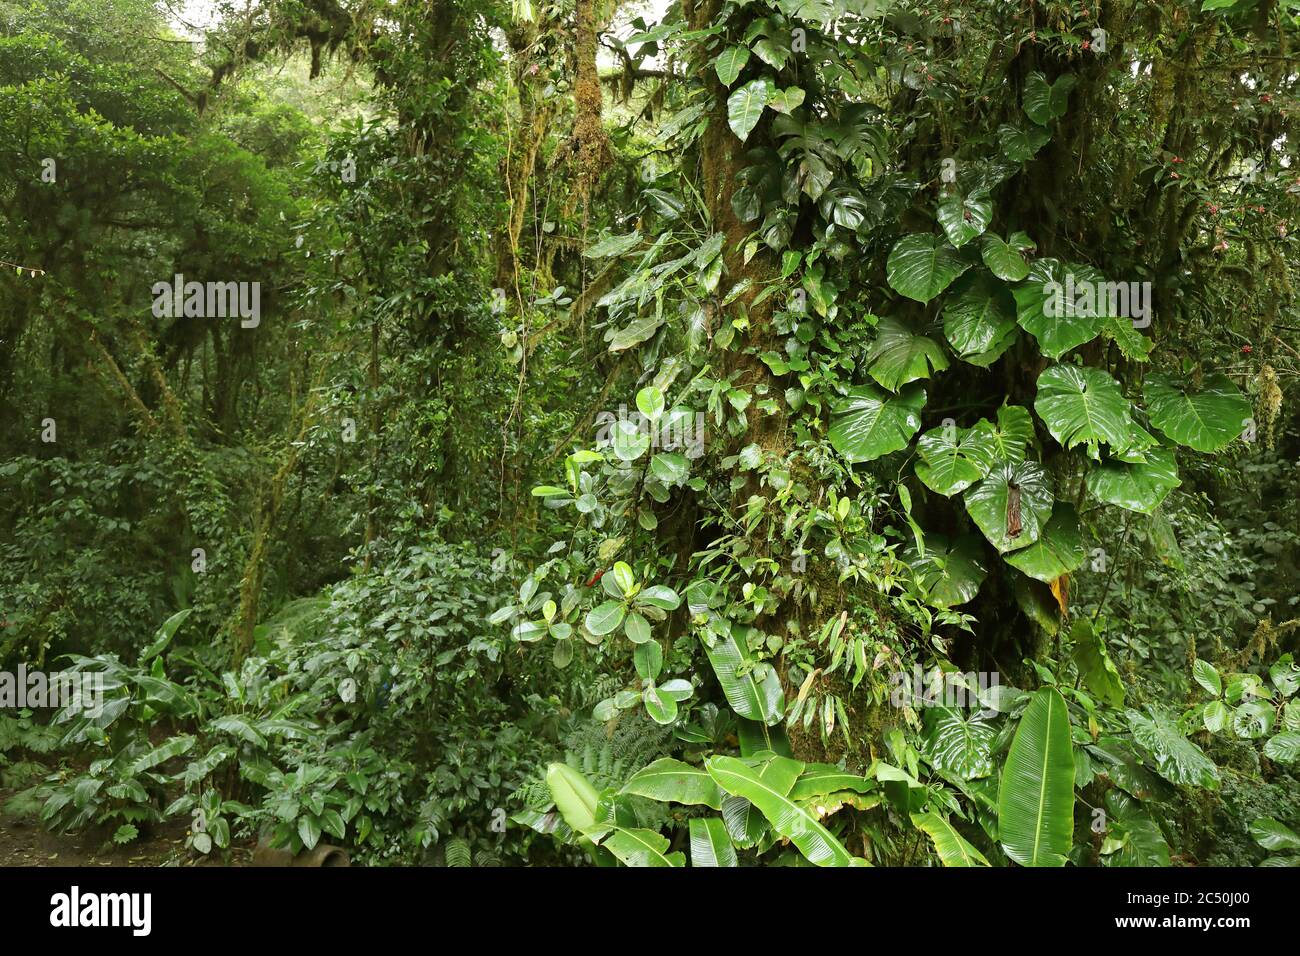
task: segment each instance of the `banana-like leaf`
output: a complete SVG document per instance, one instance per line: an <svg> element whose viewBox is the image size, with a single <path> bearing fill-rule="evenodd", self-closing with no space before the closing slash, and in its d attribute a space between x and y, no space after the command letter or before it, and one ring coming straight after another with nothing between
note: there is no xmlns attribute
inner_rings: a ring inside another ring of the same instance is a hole
<svg viewBox="0 0 1300 956"><path fill-rule="evenodd" d="M894 290L907 297L923 303L928 302L941 293L970 266L969 262L939 237L928 234L915 234L904 237L892 248L886 267L888 283Z"/></svg>
<svg viewBox="0 0 1300 956"><path fill-rule="evenodd" d="M862 776L850 773L833 765L814 763L806 766L788 794L792 800L801 801L843 791L854 791L860 793L871 793L875 788L874 781Z"/></svg>
<svg viewBox="0 0 1300 956"><path fill-rule="evenodd" d="M930 836L941 861L945 867L958 867L989 866L987 859L973 846L961 836L945 816L933 811L911 814L911 820L914 825Z"/></svg>
<svg viewBox="0 0 1300 956"><path fill-rule="evenodd" d="M1000 781L998 816L1000 841L1009 858L1025 866L1063 866L1073 843L1074 767L1069 717L1064 699L1056 689L1047 687L1035 692L1017 727Z"/></svg>
<svg viewBox="0 0 1300 956"><path fill-rule="evenodd" d="M809 861L819 866L848 866L853 858L832 834L819 822L810 810L799 805L763 779L757 772L737 758L722 756L708 759L707 770L722 789L733 795L742 797L758 808L777 833L791 841Z"/></svg>
<svg viewBox="0 0 1300 956"><path fill-rule="evenodd" d="M690 805L705 805L715 810L721 810L723 796L717 785L705 770L668 757L656 760L632 776L622 788L622 793L638 795L663 802L673 802Z"/></svg>
<svg viewBox="0 0 1300 956"><path fill-rule="evenodd" d="M767 668L760 680L749 666L753 660L747 642L736 637L736 632L745 630L737 625L731 632L718 636L713 646L704 648L729 704L739 716L768 725L776 724L784 717L784 702L780 679L773 669ZM740 673L743 664L746 672Z"/></svg>
<svg viewBox="0 0 1300 956"><path fill-rule="evenodd" d="M161 626L156 633L154 642L149 645L140 656L140 662L143 664L159 654L168 646L180 625L191 615L193 608L186 608L170 616Z"/></svg>
<svg viewBox="0 0 1300 956"><path fill-rule="evenodd" d="M725 822L721 818L710 817L708 818L691 818L689 824L691 864L695 867L738 867L737 854L728 834Z"/></svg>
<svg viewBox="0 0 1300 956"><path fill-rule="evenodd" d="M904 387L900 395L891 395L871 385L863 385L852 388L847 396L834 403L829 439L833 447L850 462L870 461L906 447L921 425L920 411L926 400L925 389L916 383Z"/></svg>
<svg viewBox="0 0 1300 956"><path fill-rule="evenodd" d="M1129 414L1129 402L1123 395L1118 383L1101 369L1059 363L1048 368L1038 377L1035 409L1059 444L1068 449L1080 444L1087 444L1089 453L1094 458L1099 456L1098 447L1102 442L1118 449L1127 448L1130 443L1132 423Z"/></svg>
<svg viewBox="0 0 1300 956"><path fill-rule="evenodd" d="M1201 452L1217 452L1244 432L1252 413L1252 407L1226 375L1220 373L1207 376L1199 391L1190 391L1168 376L1152 375L1145 380L1144 394L1151 424L1175 441Z"/></svg>
<svg viewBox="0 0 1300 956"><path fill-rule="evenodd" d="M685 859L682 853L666 853L671 842L659 833L650 829L629 828L606 822L584 828L583 834L604 849L609 851L628 867L685 867Z"/></svg>
<svg viewBox="0 0 1300 956"><path fill-rule="evenodd" d="M595 825L599 794L582 773L557 761L547 766L546 781L556 806L565 822L576 832Z"/></svg>
<svg viewBox="0 0 1300 956"><path fill-rule="evenodd" d="M926 336L915 334L897 318L886 317L879 320L875 341L866 357L871 377L888 390L896 392L901 386L916 380L928 378L932 371L941 371L948 367L948 360L939 345Z"/></svg>

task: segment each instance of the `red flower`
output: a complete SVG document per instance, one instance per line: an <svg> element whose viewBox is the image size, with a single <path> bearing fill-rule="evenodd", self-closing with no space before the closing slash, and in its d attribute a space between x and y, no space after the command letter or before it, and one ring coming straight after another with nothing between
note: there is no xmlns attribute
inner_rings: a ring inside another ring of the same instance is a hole
<svg viewBox="0 0 1300 956"><path fill-rule="evenodd" d="M1248 344L1241 347L1241 352L1247 354L1252 353L1253 349L1251 345Z"/></svg>
<svg viewBox="0 0 1300 956"><path fill-rule="evenodd" d="M597 571L585 585L587 587L591 587L598 583L603 575L604 569Z"/></svg>

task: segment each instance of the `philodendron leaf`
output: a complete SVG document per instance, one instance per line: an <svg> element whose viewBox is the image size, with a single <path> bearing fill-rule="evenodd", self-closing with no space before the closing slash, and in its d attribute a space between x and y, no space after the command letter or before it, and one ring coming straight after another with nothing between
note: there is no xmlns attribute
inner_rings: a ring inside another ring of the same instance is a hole
<svg viewBox="0 0 1300 956"><path fill-rule="evenodd" d="M945 816L933 811L922 813L913 813L910 818L913 824L927 834L933 842L938 856L945 867L989 866L987 859L973 846L960 835Z"/></svg>
<svg viewBox="0 0 1300 956"><path fill-rule="evenodd" d="M753 658L746 641L737 639L735 632L743 632L745 628L736 624L730 633L718 636L713 646L704 648L729 704L738 715L770 726L780 721L784 715L784 702L780 679L772 667L755 670Z"/></svg>
<svg viewBox="0 0 1300 956"><path fill-rule="evenodd" d="M985 367L1002 354L1014 340L1017 331L1015 299L1008 287L986 270L978 269L964 275L945 302L943 313L944 335L962 360Z"/></svg>
<svg viewBox="0 0 1300 956"><path fill-rule="evenodd" d="M1053 120L1063 117L1066 113L1069 94L1077 81L1073 75L1060 76L1054 83L1049 84L1044 75L1039 72L1033 72L1027 77L1022 100L1023 109L1032 121L1040 126L1046 126Z"/></svg>
<svg viewBox="0 0 1300 956"><path fill-rule="evenodd" d="M1086 489L1099 501L1148 515L1153 514L1170 491L1181 484L1178 473L1173 449L1157 447L1144 452L1147 460L1141 463L1130 463L1114 460L1108 460L1091 468L1086 477Z"/></svg>
<svg viewBox="0 0 1300 956"><path fill-rule="evenodd" d="M919 438L917 447L919 458L914 467L917 475L925 485L935 492L948 497L963 490L986 476L995 458L990 430L964 429L951 424L928 431Z"/></svg>
<svg viewBox="0 0 1300 956"><path fill-rule="evenodd" d="M757 124L772 93L772 86L768 79L760 77L749 82L732 93L727 100L729 126L738 138L744 142Z"/></svg>
<svg viewBox="0 0 1300 956"><path fill-rule="evenodd" d="M903 385L930 376L931 370L940 371L948 367L948 360L939 345L926 336L914 334L905 324L893 317L885 317L878 322L876 339L866 357L871 377L888 390L895 392Z"/></svg>
<svg viewBox="0 0 1300 956"><path fill-rule="evenodd" d="M1130 443L1132 424L1129 414L1129 402L1124 397L1118 383L1101 369L1059 363L1044 370L1037 380L1037 395L1034 407L1058 443L1068 449L1080 444L1087 444L1090 455L1095 458L1099 457L1099 444L1104 443L1118 449L1127 448Z"/></svg>
<svg viewBox="0 0 1300 956"><path fill-rule="evenodd" d="M997 733L995 728L977 715L969 715L958 709L946 707L929 707L924 710L925 752L935 769L950 774L963 782L986 777L992 772L992 749Z"/></svg>
<svg viewBox="0 0 1300 956"><path fill-rule="evenodd" d="M1300 835L1279 822L1271 818L1258 818L1249 825L1250 836L1262 847L1271 850L1295 850L1300 851Z"/></svg>
<svg viewBox="0 0 1300 956"><path fill-rule="evenodd" d="M945 535L927 534L925 540L925 554L922 558L913 544L904 551L903 559L920 577L928 603L936 607L945 608L964 604L974 598L987 573L983 548L977 535L965 535L950 544Z"/></svg>
<svg viewBox="0 0 1300 956"><path fill-rule="evenodd" d="M819 866L849 866L853 858L832 834L821 824L810 810L795 803L778 787L760 777L759 773L737 758L718 755L705 762L709 773L723 790L735 796L743 797L759 810L778 834L790 840L809 861Z"/></svg>
<svg viewBox="0 0 1300 956"><path fill-rule="evenodd" d="M622 788L623 793L633 794L664 802L673 802L690 805L705 805L720 811L722 807L722 793L706 771L670 757L664 757L655 761L632 776Z"/></svg>
<svg viewBox="0 0 1300 956"><path fill-rule="evenodd" d="M1039 538L1028 547L1006 555L1007 562L1029 576L1048 584L1082 566L1086 556L1075 510L1072 505L1059 501L1054 507L1051 517Z"/></svg>
<svg viewBox="0 0 1300 956"><path fill-rule="evenodd" d="M996 424L982 418L972 429L969 438L973 455L987 448L990 455L988 462L990 467L997 462L1021 463L1026 459L1026 446L1034 435L1031 415L1025 407L1012 405L999 408Z"/></svg>
<svg viewBox="0 0 1300 956"><path fill-rule="evenodd" d="M1072 845L1074 800L1074 763L1069 719L1065 700L1055 688L1046 687L1035 692L1021 718L1002 771L999 789L998 827L1000 841L1009 858L1024 866L1063 866Z"/></svg>
<svg viewBox="0 0 1300 956"><path fill-rule="evenodd" d="M987 193L974 193L965 197L955 193L940 200L937 209L937 218L947 237L953 246L959 248L982 234L988 226L992 218L992 204Z"/></svg>
<svg viewBox="0 0 1300 956"><path fill-rule="evenodd" d="M1025 280L1013 290L1017 305L1017 323L1036 338L1043 353L1054 359L1098 336L1106 324L1105 309L1082 305L1069 294L1077 288L1097 289L1104 281L1098 272L1087 267L1071 266L1052 258L1043 258L1033 263Z"/></svg>
<svg viewBox="0 0 1300 956"><path fill-rule="evenodd" d="M926 392L919 384L905 386L899 395L891 395L871 385L863 385L852 388L847 397L837 400L832 407L833 414L829 435L832 446L850 462L870 461L906 447L921 425L920 410L926 401Z"/></svg>
<svg viewBox="0 0 1300 956"><path fill-rule="evenodd" d="M738 859L724 820L714 817L700 818L696 817L689 820L691 862L693 867L738 867Z"/></svg>
<svg viewBox="0 0 1300 956"><path fill-rule="evenodd" d="M967 511L988 540L1002 553L1029 546L1038 539L1052 511L1054 499L1046 473L1039 463L1027 460L1019 463L1001 462L993 467L986 479L965 493Z"/></svg>
<svg viewBox="0 0 1300 956"><path fill-rule="evenodd" d="M1087 617L1079 617L1071 628L1071 637L1074 647L1074 659L1085 685L1089 691L1113 707L1120 707L1124 704L1125 689L1118 671L1109 655L1103 636L1096 632Z"/></svg>
<svg viewBox="0 0 1300 956"><path fill-rule="evenodd" d="M715 62L715 69L719 79L725 87L730 88L737 78L750 57L750 51L746 46L737 45L725 49L717 58Z"/></svg>
<svg viewBox="0 0 1300 956"><path fill-rule="evenodd" d="M1032 158L1051 138L1048 131L1037 126L1023 127L1003 123L996 131L998 142L1004 156L1015 163L1022 163Z"/></svg>
<svg viewBox="0 0 1300 956"><path fill-rule="evenodd" d="M1200 390L1192 391L1167 376L1150 375L1144 383L1144 395L1151 424L1175 441L1201 452L1217 452L1244 432L1252 413L1252 407L1226 375L1218 373L1206 377Z"/></svg>
<svg viewBox="0 0 1300 956"><path fill-rule="evenodd" d="M888 283L894 290L907 297L923 303L930 301L943 291L970 266L969 262L939 237L929 234L915 234L904 237L896 244L890 254L886 266Z"/></svg>
<svg viewBox="0 0 1300 956"><path fill-rule="evenodd" d="M1152 758L1160 775L1172 783L1195 786L1213 790L1218 788L1220 778L1218 768L1196 745L1184 736L1176 721L1163 712L1148 706L1149 717L1133 710L1127 711L1127 717L1134 739Z"/></svg>

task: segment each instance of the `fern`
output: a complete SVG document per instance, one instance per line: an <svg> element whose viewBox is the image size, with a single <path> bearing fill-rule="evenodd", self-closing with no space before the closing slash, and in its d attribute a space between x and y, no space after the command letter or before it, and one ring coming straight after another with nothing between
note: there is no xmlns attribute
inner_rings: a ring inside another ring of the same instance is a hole
<svg viewBox="0 0 1300 956"><path fill-rule="evenodd" d="M449 867L460 868L472 867L471 851L469 845L463 838L453 837L448 840L444 850L445 865Z"/></svg>

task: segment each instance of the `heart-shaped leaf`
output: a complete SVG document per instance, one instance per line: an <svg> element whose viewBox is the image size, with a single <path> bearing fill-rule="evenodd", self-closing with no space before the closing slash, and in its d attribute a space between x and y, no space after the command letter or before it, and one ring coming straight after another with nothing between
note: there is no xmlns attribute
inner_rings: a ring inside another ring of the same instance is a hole
<svg viewBox="0 0 1300 956"><path fill-rule="evenodd" d="M1069 266L1055 259L1046 258L1034 261L1025 280L1013 290L1017 305L1017 322L1037 340L1043 353L1054 359L1099 336L1105 323L1104 309L1089 308L1078 298L1066 294L1081 289L1096 289L1103 281L1098 273L1085 267Z"/></svg>
<svg viewBox="0 0 1300 956"><path fill-rule="evenodd" d="M828 436L832 446L850 462L870 461L906 447L921 425L920 410L926 401L926 392L919 384L913 384L905 387L899 395L891 395L871 385L863 385L852 388L847 397L837 400L832 407L833 415Z"/></svg>
<svg viewBox="0 0 1300 956"><path fill-rule="evenodd" d="M1074 507L1068 503L1057 502L1043 533L1028 547L1007 555L1006 562L1034 578L1048 584L1082 566L1086 556Z"/></svg>
<svg viewBox="0 0 1300 956"><path fill-rule="evenodd" d="M1089 493L1102 502L1145 514L1153 514L1170 491L1180 484L1173 448L1155 447L1143 453L1147 461L1131 463L1112 459L1092 467L1086 476L1086 486Z"/></svg>
<svg viewBox="0 0 1300 956"><path fill-rule="evenodd" d="M902 295L923 303L930 301L943 291L970 266L969 262L939 237L928 234L914 234L903 238L893 247L886 266L888 284Z"/></svg>
<svg viewBox="0 0 1300 956"><path fill-rule="evenodd" d="M1118 383L1101 369L1059 363L1048 368L1038 377L1035 410L1044 421L1053 437L1066 449L1086 443L1091 457L1099 457L1098 445L1104 443L1121 450L1130 444L1132 423L1129 414L1129 403L1124 397Z"/></svg>
<svg viewBox="0 0 1300 956"><path fill-rule="evenodd" d="M1201 452L1217 452L1242 434L1252 413L1252 407L1226 375L1217 373L1207 377L1198 391L1191 391L1167 376L1150 375L1144 385L1144 395L1151 424L1175 441Z"/></svg>
<svg viewBox="0 0 1300 956"><path fill-rule="evenodd" d="M961 279L945 302L943 314L945 336L959 356L968 362L985 367L1002 354L1013 342L1017 329L1015 300L1010 289L987 271L981 269L969 273Z"/></svg>
<svg viewBox="0 0 1300 956"><path fill-rule="evenodd" d="M715 62L715 69L719 79L725 87L730 88L737 78L750 57L750 51L746 46L736 45L728 48L720 54Z"/></svg>
<svg viewBox="0 0 1300 956"><path fill-rule="evenodd" d="M986 479L965 493L967 511L989 541L1002 553L1026 547L1038 539L1052 511L1054 498L1045 470L1036 462L1027 460L1017 463L1001 462L994 466Z"/></svg>
<svg viewBox="0 0 1300 956"><path fill-rule="evenodd" d="M885 388L895 392L903 385L930 376L931 370L940 371L948 368L948 360L939 345L926 336L914 334L905 324L893 317L885 317L878 322L876 339L866 357L870 375Z"/></svg>
<svg viewBox="0 0 1300 956"><path fill-rule="evenodd" d="M772 93L772 87L768 79L760 77L749 82L732 93L727 99L729 127L743 143L757 124Z"/></svg>
<svg viewBox="0 0 1300 956"><path fill-rule="evenodd" d="M986 193L973 193L965 197L955 193L942 199L937 205L937 218L947 237L953 246L959 248L982 234L987 228L992 218L992 203Z"/></svg>

